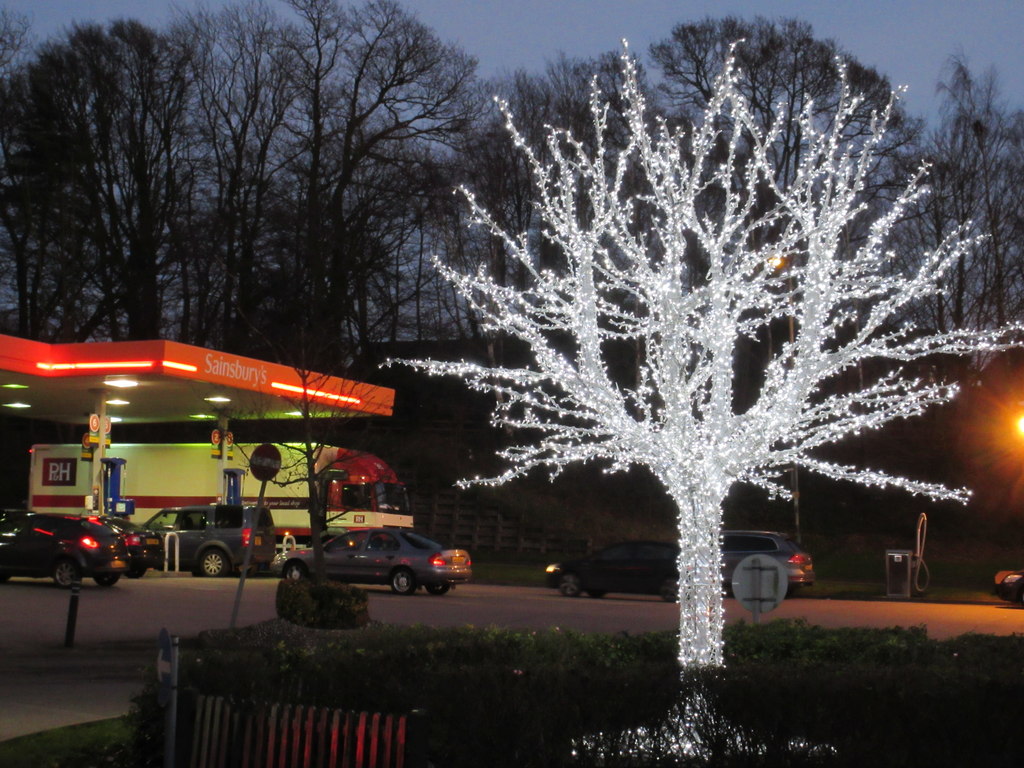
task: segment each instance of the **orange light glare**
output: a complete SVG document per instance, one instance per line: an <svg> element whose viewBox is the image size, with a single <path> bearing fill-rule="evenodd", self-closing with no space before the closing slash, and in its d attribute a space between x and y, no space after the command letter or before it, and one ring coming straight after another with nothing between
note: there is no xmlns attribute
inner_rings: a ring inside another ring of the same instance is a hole
<svg viewBox="0 0 1024 768"><path fill-rule="evenodd" d="M352 404L358 404L362 402L361 398L347 395L335 394L318 390L285 384L280 382L272 381L270 385L272 389L277 389L296 394L303 394L309 397L322 399L336 402Z"/></svg>
<svg viewBox="0 0 1024 768"><path fill-rule="evenodd" d="M165 368L170 368L190 372L194 372L198 371L198 366L167 360L163 360L161 365Z"/></svg>
<svg viewBox="0 0 1024 768"><path fill-rule="evenodd" d="M1024 434L1024 416L1021 416L1017 422L1017 428L1020 433Z"/></svg>
<svg viewBox="0 0 1024 768"><path fill-rule="evenodd" d="M107 361L101 362L59 363L54 364L41 362L37 362L37 368L44 370L55 371L84 370L115 369L138 369L151 368L155 365L154 361Z"/></svg>

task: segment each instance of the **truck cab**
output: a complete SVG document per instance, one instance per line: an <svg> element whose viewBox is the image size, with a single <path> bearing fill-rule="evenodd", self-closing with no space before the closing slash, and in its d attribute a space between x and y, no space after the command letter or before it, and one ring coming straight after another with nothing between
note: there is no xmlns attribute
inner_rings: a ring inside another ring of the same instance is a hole
<svg viewBox="0 0 1024 768"><path fill-rule="evenodd" d="M325 502L325 522L328 531L333 532L348 528L389 526L412 528L413 520L405 486L398 479L394 471L384 462L371 454L342 448L324 447L318 462L318 476Z"/></svg>

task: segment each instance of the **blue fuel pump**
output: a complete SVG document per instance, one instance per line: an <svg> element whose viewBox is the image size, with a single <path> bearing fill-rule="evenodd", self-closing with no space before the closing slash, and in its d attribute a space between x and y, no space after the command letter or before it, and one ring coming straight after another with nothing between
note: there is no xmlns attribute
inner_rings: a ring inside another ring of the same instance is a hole
<svg viewBox="0 0 1024 768"><path fill-rule="evenodd" d="M224 474L224 504L240 505L242 502L242 479L245 473L244 469L231 468L223 470Z"/></svg>
<svg viewBox="0 0 1024 768"><path fill-rule="evenodd" d="M126 499L122 497L123 472L127 462L124 458L110 457L101 458L102 468L102 481L103 485L102 492L103 504L102 512L107 515L125 517L133 515L135 510L134 505L134 499Z"/></svg>

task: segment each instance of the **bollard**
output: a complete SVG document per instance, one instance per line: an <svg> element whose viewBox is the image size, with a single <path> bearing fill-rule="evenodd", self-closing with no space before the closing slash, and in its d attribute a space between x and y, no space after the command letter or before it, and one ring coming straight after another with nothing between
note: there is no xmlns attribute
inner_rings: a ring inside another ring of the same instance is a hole
<svg viewBox="0 0 1024 768"><path fill-rule="evenodd" d="M65 637L65 647L69 648L73 647L81 585L80 579L76 579L72 582Z"/></svg>

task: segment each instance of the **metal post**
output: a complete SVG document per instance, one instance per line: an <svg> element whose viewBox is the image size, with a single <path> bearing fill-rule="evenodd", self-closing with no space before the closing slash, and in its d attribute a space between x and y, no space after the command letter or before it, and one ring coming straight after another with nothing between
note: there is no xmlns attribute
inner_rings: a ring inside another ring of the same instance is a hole
<svg viewBox="0 0 1024 768"><path fill-rule="evenodd" d="M164 758L163 763L164 768L174 768L176 757L175 753L177 734L177 709L179 637L174 635L171 639L172 645L170 664L170 691L165 710Z"/></svg>
<svg viewBox="0 0 1024 768"><path fill-rule="evenodd" d="M253 511L251 520L249 541L245 549L241 571L229 628L234 630L236 622L247 573L251 563L254 540L259 527L260 511L263 506L267 481L262 479L256 506ZM243 527L244 523L244 507L243 509Z"/></svg>
<svg viewBox="0 0 1024 768"><path fill-rule="evenodd" d="M74 644L74 639L77 619L77 615L81 584L80 579L75 579L72 583L66 627L65 640L65 648L72 648Z"/></svg>

